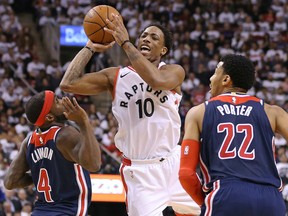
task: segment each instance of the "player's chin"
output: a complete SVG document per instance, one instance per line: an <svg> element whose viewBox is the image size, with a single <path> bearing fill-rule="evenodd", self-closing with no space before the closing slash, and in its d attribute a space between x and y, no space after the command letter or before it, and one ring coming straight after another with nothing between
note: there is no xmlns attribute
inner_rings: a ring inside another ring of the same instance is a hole
<svg viewBox="0 0 288 216"><path fill-rule="evenodd" d="M145 50L140 50L140 53L147 58L150 54L150 52Z"/></svg>

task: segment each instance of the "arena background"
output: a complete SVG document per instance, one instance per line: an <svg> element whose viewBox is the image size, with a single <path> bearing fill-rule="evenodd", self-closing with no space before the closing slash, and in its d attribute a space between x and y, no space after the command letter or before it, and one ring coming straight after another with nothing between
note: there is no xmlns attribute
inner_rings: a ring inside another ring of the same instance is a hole
<svg viewBox="0 0 288 216"><path fill-rule="evenodd" d="M187 110L209 98L209 79L212 74L220 57L229 53L235 53L244 55L250 58L255 64L257 75L256 83L249 93L263 99L270 104L277 104L288 112L288 85L287 66L288 36L287 32L288 16L288 0L282 0L124 0L120 1L66 0L0 0L0 118L0 215L30 215L35 199L35 191L33 186L23 189L8 191L3 187L3 179L9 165L17 153L22 140L33 130L33 126L29 124L25 118L23 108L28 99L34 94L47 89L55 91L59 97L66 95L57 87L69 63L74 56L85 44L87 39L81 26L86 12L95 5L108 4L118 9L122 16L129 32L131 41L137 44L137 36L144 26L157 21L169 27L174 37L174 46L172 51L165 61L171 63L177 63L183 66L186 72L186 77L182 86L183 96L179 112L183 123ZM101 144L103 164L100 171L94 174L119 176L119 166L121 159L121 154L115 147L113 138L117 130L117 124L110 110L111 97L108 93L91 97L75 95L81 106L85 108L95 129L95 135ZM89 215L106 216L126 216L125 205L123 201L109 202L102 200L106 196L115 195L115 191L120 190L118 183L111 180L95 180L93 194L100 199L92 203L89 210ZM107 53L95 54L86 68L86 72L96 71L109 66L125 65L129 64L125 55L117 45ZM287 142L276 133L275 143L276 147L275 155L278 169L284 184L283 197L287 204L288 196L287 178L288 163ZM174 215L172 209L166 208L164 215Z"/></svg>

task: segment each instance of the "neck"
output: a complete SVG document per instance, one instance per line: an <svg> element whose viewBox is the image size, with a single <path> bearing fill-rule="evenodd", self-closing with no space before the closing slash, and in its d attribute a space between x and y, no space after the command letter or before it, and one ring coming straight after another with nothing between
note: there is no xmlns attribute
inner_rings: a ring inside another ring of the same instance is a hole
<svg viewBox="0 0 288 216"><path fill-rule="evenodd" d="M232 93L232 92L240 94L246 94L247 92L247 91L241 88L228 88L224 90L223 93Z"/></svg>

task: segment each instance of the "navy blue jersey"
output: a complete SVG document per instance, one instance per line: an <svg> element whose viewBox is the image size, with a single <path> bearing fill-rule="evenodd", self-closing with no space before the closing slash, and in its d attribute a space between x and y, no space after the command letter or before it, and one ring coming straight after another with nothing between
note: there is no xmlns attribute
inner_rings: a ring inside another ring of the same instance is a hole
<svg viewBox="0 0 288 216"><path fill-rule="evenodd" d="M33 181L37 190L37 199L32 215L48 215L52 216L61 215L87 215L87 210L91 200L91 184L90 175L88 171L82 168L79 164L66 160L59 151L56 146L55 139L61 127L54 126L49 129L40 133L35 130L29 139L26 157L31 170ZM60 143L64 145L66 143Z"/></svg>
<svg viewBox="0 0 288 216"><path fill-rule="evenodd" d="M282 183L278 174L275 163L274 148L274 134L267 116L264 110L264 104L262 100L248 95L240 95L235 93L231 93L218 96L206 102L205 112L203 122L201 137L201 170L204 182L203 190L207 192L211 189L215 181L223 179L238 179L250 182L273 186L281 190L282 188Z"/></svg>

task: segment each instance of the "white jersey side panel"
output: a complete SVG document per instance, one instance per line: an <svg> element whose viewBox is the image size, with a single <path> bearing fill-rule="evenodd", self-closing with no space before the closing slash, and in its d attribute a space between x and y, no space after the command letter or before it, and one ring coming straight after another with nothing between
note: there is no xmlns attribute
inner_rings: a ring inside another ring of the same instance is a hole
<svg viewBox="0 0 288 216"><path fill-rule="evenodd" d="M129 159L150 159L167 155L179 143L181 122L178 110L182 96L174 92L166 90L161 90L155 91L130 67L120 68L114 88L114 98L112 104L112 111L119 124L118 132L115 137L115 143L118 149Z"/></svg>

